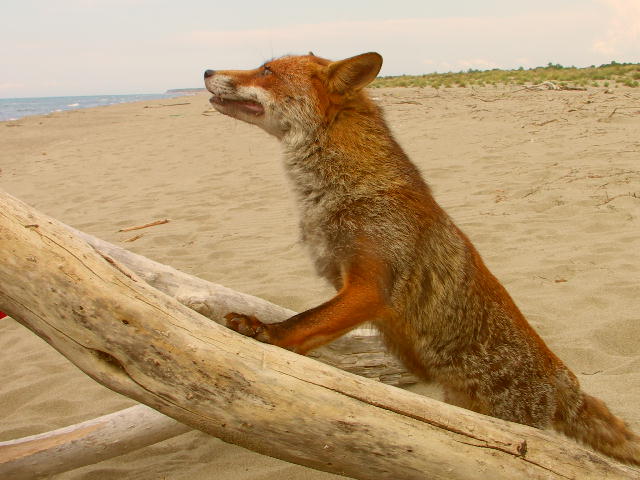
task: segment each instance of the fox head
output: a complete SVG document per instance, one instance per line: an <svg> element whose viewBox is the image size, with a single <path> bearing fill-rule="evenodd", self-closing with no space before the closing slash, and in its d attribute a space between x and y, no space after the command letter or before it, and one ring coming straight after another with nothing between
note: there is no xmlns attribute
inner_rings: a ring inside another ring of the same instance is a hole
<svg viewBox="0 0 640 480"><path fill-rule="evenodd" d="M341 111L348 107L362 95L361 90L376 78L382 64L382 58L378 53L371 52L334 62L318 57L312 54L300 56L287 56L272 60L253 70L233 70L219 71L207 70L204 75L206 88L213 94L210 101L215 109L224 114L259 126L269 133L281 139L289 134L298 136L302 132L309 132L318 127L327 127Z"/></svg>

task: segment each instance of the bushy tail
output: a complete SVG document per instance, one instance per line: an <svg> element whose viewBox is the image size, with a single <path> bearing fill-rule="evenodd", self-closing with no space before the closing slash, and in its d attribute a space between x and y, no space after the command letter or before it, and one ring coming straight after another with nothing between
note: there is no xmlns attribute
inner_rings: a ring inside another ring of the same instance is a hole
<svg viewBox="0 0 640 480"><path fill-rule="evenodd" d="M590 446L596 450L625 463L640 466L640 437L629 430L624 421L612 414L604 402L579 390L574 397L576 401L571 405L565 405L561 407L555 422L556 429L569 436Z"/></svg>

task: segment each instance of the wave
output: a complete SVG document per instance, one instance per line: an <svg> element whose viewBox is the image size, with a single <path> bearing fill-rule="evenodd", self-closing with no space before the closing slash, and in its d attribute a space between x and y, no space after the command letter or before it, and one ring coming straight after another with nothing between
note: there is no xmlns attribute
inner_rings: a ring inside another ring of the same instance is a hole
<svg viewBox="0 0 640 480"><path fill-rule="evenodd" d="M101 106L145 100L171 98L182 95L176 94L132 94L128 95L107 95L85 96L49 97L33 98L22 98L6 99L0 98L0 122L19 119L27 116L47 114L54 112Z"/></svg>

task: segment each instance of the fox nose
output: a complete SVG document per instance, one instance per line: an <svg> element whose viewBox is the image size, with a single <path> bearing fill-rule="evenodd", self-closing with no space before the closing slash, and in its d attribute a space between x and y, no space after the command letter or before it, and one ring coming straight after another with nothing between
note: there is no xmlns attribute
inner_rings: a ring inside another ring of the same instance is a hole
<svg viewBox="0 0 640 480"><path fill-rule="evenodd" d="M205 79L210 77L214 75L215 74L215 70L213 70L207 69L204 73L204 77Z"/></svg>

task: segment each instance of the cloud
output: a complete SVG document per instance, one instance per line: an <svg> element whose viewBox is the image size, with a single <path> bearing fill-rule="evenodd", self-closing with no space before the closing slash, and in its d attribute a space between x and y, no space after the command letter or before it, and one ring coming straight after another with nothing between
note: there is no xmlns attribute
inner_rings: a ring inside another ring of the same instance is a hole
<svg viewBox="0 0 640 480"><path fill-rule="evenodd" d="M527 67L545 65L549 62L580 65L588 65L601 59L583 47L593 43L598 31L602 31L602 19L592 8L577 12L573 9L556 9L515 15L472 17L418 18L360 21L341 21L283 26L275 28L236 30L193 31L182 34L176 41L186 48L207 50L221 68L247 68L275 55L313 51L318 55L336 59L363 52L376 50L385 58L382 75L417 74L433 71Z"/></svg>
<svg viewBox="0 0 640 480"><path fill-rule="evenodd" d="M18 83L4 82L6 83L0 83L0 92L4 90L11 90L23 88L26 86L24 84Z"/></svg>
<svg viewBox="0 0 640 480"><path fill-rule="evenodd" d="M482 58L475 58L471 59L461 59L449 62L447 61L438 61L431 59L426 59L421 62L431 70L443 73L448 72L452 72L465 71L470 69L479 70L490 70L496 68L500 68L498 64L492 61Z"/></svg>
<svg viewBox="0 0 640 480"><path fill-rule="evenodd" d="M636 0L600 0L600 3L605 6L609 14L608 24L603 35L596 40L593 45L593 50L599 54L608 55L612 57L623 55L635 56L635 61L640 61L640 1Z"/></svg>
<svg viewBox="0 0 640 480"><path fill-rule="evenodd" d="M313 43L321 39L325 42L331 44L338 44L347 39L351 41L361 39L374 40L378 36L385 41L397 36L403 39L412 37L417 38L434 38L440 34L448 32L458 32L464 34L471 32L491 33L490 27L500 19L490 17L476 18L454 17L456 18L434 18L400 19L361 21L340 21L311 24L302 24L285 26L277 28L238 30L197 31L189 32L182 37L185 41L200 44L205 43L211 46L226 45L236 45L240 43L248 43L252 44L267 41L276 44L285 43L290 48L296 44Z"/></svg>
<svg viewBox="0 0 640 480"><path fill-rule="evenodd" d="M411 8L388 7L388 17L354 13L352 6L319 16L305 15L284 16L266 6L259 14L232 7L221 10L220 2L203 1L200 9L185 9L172 3L149 0L68 0L59 3L43 2L37 12L32 12L28 2L15 2L15 20L7 19L7 27L0 31L0 57L2 61L1 96L49 95L162 91L167 88L201 85L202 71L208 68L250 68L274 56L311 51L327 58L338 59L368 51L377 51L384 56L383 75L417 74L475 69L533 67L553 63L584 66L612 61L635 62L640 61L640 0L572 0L567 2L537 1L504 9L490 8L463 10L486 12L479 16L421 17L411 16ZM462 11L459 7L443 7L433 14ZM121 7L127 4L127 18L123 20ZM45 78L56 83L49 87L41 84ZM306 24L297 23L301 17L309 19ZM63 15L58 3L67 5Z"/></svg>

